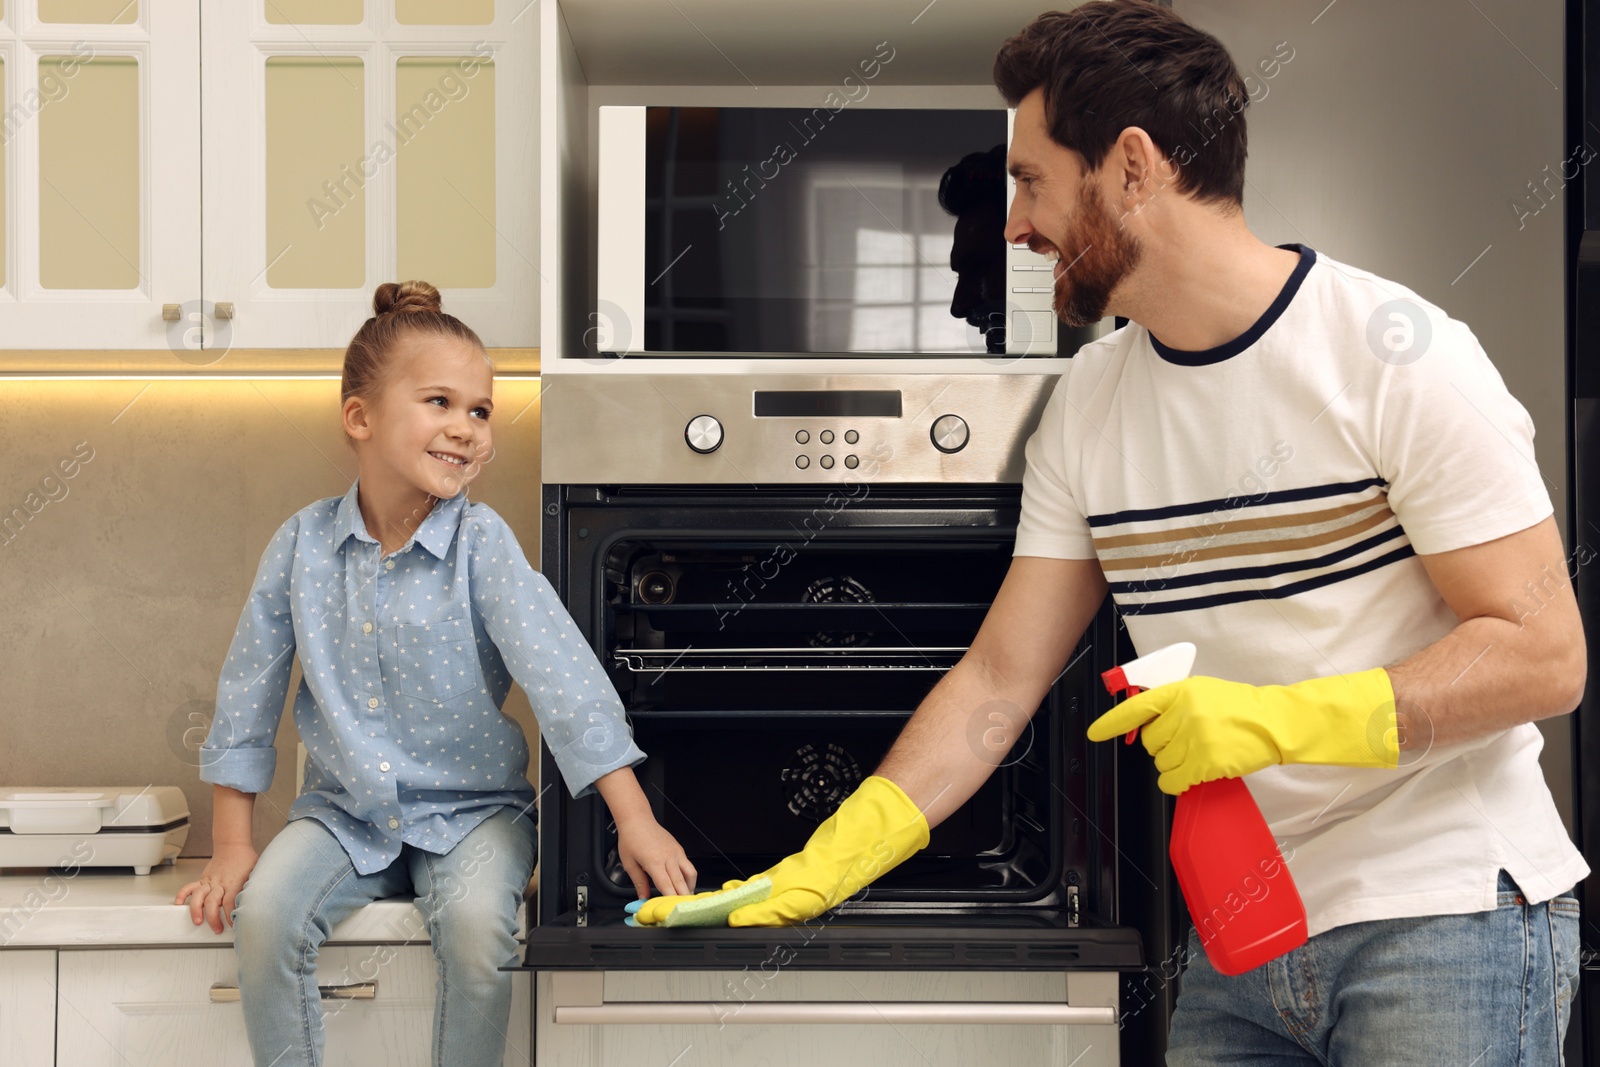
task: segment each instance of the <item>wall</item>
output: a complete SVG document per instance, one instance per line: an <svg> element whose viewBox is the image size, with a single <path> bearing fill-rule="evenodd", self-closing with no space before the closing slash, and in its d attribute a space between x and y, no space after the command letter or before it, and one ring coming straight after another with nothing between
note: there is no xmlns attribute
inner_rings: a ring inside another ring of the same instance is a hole
<svg viewBox="0 0 1600 1067"><path fill-rule="evenodd" d="M1565 535L1566 433L1564 360L1562 165L1575 146L1562 144L1563 6L1555 0L1478 0L1464 4L1409 4L1370 0L1311 0L1278 6L1243 0L1174 0L1173 9L1226 44L1243 73L1287 43L1294 57L1261 85L1247 111L1250 152L1244 205L1251 230L1269 243L1304 242L1322 253L1405 285L1469 326L1535 423L1537 459ZM1539 723L1547 740L1542 762L1558 808L1571 829L1570 718ZM1545 209L1527 184L1545 182Z"/></svg>
<svg viewBox="0 0 1600 1067"><path fill-rule="evenodd" d="M345 493L355 476L356 463L338 428L338 381L7 381L0 411L0 517L19 507L31 517L0 532L0 670L8 698L0 706L0 782L7 786L180 785L194 816L184 855L211 855L211 786L198 780L195 749L210 722L217 679L260 556L270 536L287 517L313 500ZM505 516L536 567L539 541L539 384L525 377L496 382L496 457L470 491ZM273 785L256 806L256 844L259 849L280 829L294 797L296 736L291 712L285 714L277 737L278 767ZM526 697L514 687L504 710L537 738ZM91 454L64 480L57 463Z"/></svg>

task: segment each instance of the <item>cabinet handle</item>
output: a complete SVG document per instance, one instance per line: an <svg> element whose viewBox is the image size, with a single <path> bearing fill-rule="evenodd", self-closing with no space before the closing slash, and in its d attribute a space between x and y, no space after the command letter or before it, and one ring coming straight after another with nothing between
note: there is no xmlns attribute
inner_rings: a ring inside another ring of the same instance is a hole
<svg viewBox="0 0 1600 1067"><path fill-rule="evenodd" d="M214 306L214 317L218 320L231 320L234 316L234 304L231 302L217 302Z"/></svg>
<svg viewBox="0 0 1600 1067"><path fill-rule="evenodd" d="M557 1006L554 1010L555 1024L632 1024L679 1025L735 1023L762 1025L810 1024L973 1025L1116 1025L1116 1008L1032 1002L776 1002L762 1003L734 1001L710 1002L616 1002L584 1006Z"/></svg>
<svg viewBox="0 0 1600 1067"><path fill-rule="evenodd" d="M181 320L181 305L177 303L164 303L162 306L162 317L164 321L171 322L176 322Z"/></svg>
<svg viewBox="0 0 1600 1067"><path fill-rule="evenodd" d="M319 985L318 989L322 1000L374 1000L377 994L377 981L337 985ZM214 1003L231 1003L240 1001L238 986L221 983L215 983L209 989L209 1000Z"/></svg>

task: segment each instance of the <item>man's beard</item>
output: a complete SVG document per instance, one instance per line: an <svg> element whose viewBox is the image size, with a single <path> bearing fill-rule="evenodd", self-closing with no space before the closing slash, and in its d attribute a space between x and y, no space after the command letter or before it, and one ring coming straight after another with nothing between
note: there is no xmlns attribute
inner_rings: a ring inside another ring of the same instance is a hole
<svg viewBox="0 0 1600 1067"><path fill-rule="evenodd" d="M1078 210L1060 252L1064 261L1071 264L1054 283L1053 305L1056 316L1065 326L1082 328L1103 320L1112 291L1138 264L1143 251L1137 239L1120 227L1102 205L1093 184L1086 180L1080 188Z"/></svg>

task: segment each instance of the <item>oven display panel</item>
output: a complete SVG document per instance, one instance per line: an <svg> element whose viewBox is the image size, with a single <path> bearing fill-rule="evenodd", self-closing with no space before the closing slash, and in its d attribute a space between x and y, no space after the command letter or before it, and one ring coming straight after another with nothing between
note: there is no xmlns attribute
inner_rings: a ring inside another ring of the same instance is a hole
<svg viewBox="0 0 1600 1067"><path fill-rule="evenodd" d="M900 390L789 390L781 391L759 390L754 392L754 417L877 417L900 418L902 414L902 395Z"/></svg>

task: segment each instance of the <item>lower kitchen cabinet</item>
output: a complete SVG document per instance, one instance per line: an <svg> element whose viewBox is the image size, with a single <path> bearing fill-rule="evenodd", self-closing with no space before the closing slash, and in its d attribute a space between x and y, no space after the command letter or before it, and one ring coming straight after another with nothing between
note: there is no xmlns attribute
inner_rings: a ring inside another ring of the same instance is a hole
<svg viewBox="0 0 1600 1067"><path fill-rule="evenodd" d="M57 996L54 1000L56 1043L55 1064L76 1067L160 1067L188 1063L220 1067L252 1067L241 1008L233 997L237 979L236 958L231 948L61 950ZM429 945L323 945L318 958L318 978L324 988L376 983L372 999L324 999L325 1063L331 1067L428 1067L437 972ZM529 975L514 973L514 995L504 1063L507 1067L531 1065Z"/></svg>
<svg viewBox="0 0 1600 1067"><path fill-rule="evenodd" d="M56 952L52 949L0 951L0 1063L8 1067L51 1067L55 1064Z"/></svg>
<svg viewBox="0 0 1600 1067"><path fill-rule="evenodd" d="M1115 1022L1091 1025L943 1022L951 1010L978 1002L1004 1011L1008 1005L1077 1005L1116 1008L1117 974L1070 975L1059 972L822 972L775 970L768 974L749 968L738 972L674 971L539 972L536 987L537 1064L567 1067L690 1067L813 1067L966 1067L999 1063L1118 1067L1119 1032ZM866 1009L873 1022L754 1022L757 1005L790 1004L785 1010L827 1018L831 1006L843 1006L844 1013ZM635 1019L631 1022L557 1022L559 1005L599 1007L598 1015ZM680 1022L674 1017L702 1009L707 1022Z"/></svg>

